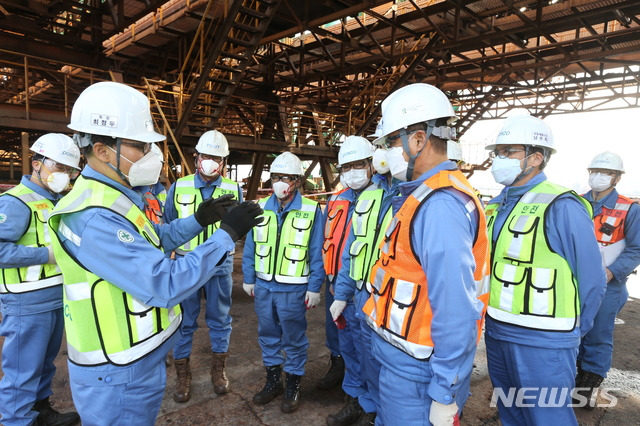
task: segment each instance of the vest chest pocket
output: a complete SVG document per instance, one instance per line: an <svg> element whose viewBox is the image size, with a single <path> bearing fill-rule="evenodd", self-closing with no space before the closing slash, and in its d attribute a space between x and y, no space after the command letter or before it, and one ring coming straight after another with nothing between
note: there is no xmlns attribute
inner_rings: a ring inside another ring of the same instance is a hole
<svg viewBox="0 0 640 426"><path fill-rule="evenodd" d="M501 257L521 263L531 263L533 259L535 238L540 218L537 216L522 215L512 217L508 225L509 234L511 239L506 252Z"/></svg>
<svg viewBox="0 0 640 426"><path fill-rule="evenodd" d="M194 214L195 210L196 194L177 194L176 199L178 210L179 217L182 218L190 216Z"/></svg>
<svg viewBox="0 0 640 426"><path fill-rule="evenodd" d="M268 237L269 225L273 216L263 215L261 216L265 219L259 224L253 228L254 243L265 244L268 242Z"/></svg>
<svg viewBox="0 0 640 426"><path fill-rule="evenodd" d="M362 241L354 240L349 250L351 258L350 269L350 277L357 281L362 280L364 277L366 265L366 256L368 252L368 243Z"/></svg>
<svg viewBox="0 0 640 426"><path fill-rule="evenodd" d="M307 254L308 252L306 248L301 248L285 247L283 252L284 258L280 263L280 270L279 275L296 277L308 275ZM298 272L300 267L302 272Z"/></svg>
<svg viewBox="0 0 640 426"><path fill-rule="evenodd" d="M357 203L354 209L353 227L355 236L363 237L367 235L368 223L371 219L371 215L369 213L373 208L375 204L375 200L370 199L368 200L362 200Z"/></svg>
<svg viewBox="0 0 640 426"><path fill-rule="evenodd" d="M127 297L123 295L126 299L126 305L128 326L130 331L131 345L132 347L140 343L162 331L160 326L157 308L146 305L134 297L131 296Z"/></svg>
<svg viewBox="0 0 640 426"><path fill-rule="evenodd" d="M341 205L333 209L327 213L327 218L324 235L325 239L329 239L333 238L334 234L342 216L345 212Z"/></svg>
<svg viewBox="0 0 640 426"><path fill-rule="evenodd" d="M292 228L289 233L289 244L298 246L302 246L307 247L308 245L310 232L309 231L313 223L311 219L301 218L293 218L292 223L291 221Z"/></svg>
<svg viewBox="0 0 640 426"><path fill-rule="evenodd" d="M557 272L555 269L541 268L531 268L531 278L528 288L527 301L528 299L527 313L533 315L555 317L556 307L556 282Z"/></svg>
<svg viewBox="0 0 640 426"><path fill-rule="evenodd" d="M417 303L419 287L414 283L397 279L390 286L391 296L391 302L388 309L388 319L386 322L386 328L391 332L402 338L407 338L409 331L412 317Z"/></svg>
<svg viewBox="0 0 640 426"><path fill-rule="evenodd" d="M506 263L496 262L492 269L492 273L495 279L503 285L498 289L493 289L490 293L490 306L498 308L502 310L516 314L524 313L524 300L528 276L530 272L530 268L522 267Z"/></svg>
<svg viewBox="0 0 640 426"><path fill-rule="evenodd" d="M386 230L384 238L382 244L380 248L380 256L382 265L385 266L389 263L389 258L395 258L396 246L400 228L400 222L397 217L393 217Z"/></svg>

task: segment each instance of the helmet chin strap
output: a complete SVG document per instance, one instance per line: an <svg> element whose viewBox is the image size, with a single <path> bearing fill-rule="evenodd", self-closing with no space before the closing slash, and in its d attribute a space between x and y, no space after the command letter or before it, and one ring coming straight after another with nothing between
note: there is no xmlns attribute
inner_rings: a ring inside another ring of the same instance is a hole
<svg viewBox="0 0 640 426"><path fill-rule="evenodd" d="M115 168L110 162L106 163L118 174L120 178L124 181L130 186L131 186L128 178L120 169L121 144L122 140L121 138L116 138L116 164Z"/></svg>
<svg viewBox="0 0 640 426"><path fill-rule="evenodd" d="M426 145L426 142L422 149L419 150L415 155L411 155L409 147L409 143L408 134L404 128L399 132L404 152L409 156L407 171L406 173L407 181L411 181L413 174L416 160ZM435 123L435 120L431 120L426 123L427 125L427 129L425 129L426 135L426 141L428 141L433 131Z"/></svg>

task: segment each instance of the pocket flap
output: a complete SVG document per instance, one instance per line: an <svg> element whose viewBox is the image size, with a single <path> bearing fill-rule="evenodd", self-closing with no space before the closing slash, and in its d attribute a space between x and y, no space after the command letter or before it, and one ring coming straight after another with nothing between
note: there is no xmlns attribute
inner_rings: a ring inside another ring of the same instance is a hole
<svg viewBox="0 0 640 426"><path fill-rule="evenodd" d="M506 263L496 262L493 268L493 275L496 280L502 283L506 286L513 285L519 285L524 283L526 279L527 273L528 268L514 265Z"/></svg>
<svg viewBox="0 0 640 426"><path fill-rule="evenodd" d="M401 308L405 308L411 306L415 303L417 299L417 295L415 289L417 284L402 280L396 280L393 291L392 297L394 302L397 306Z"/></svg>
<svg viewBox="0 0 640 426"><path fill-rule="evenodd" d="M304 218L294 218L292 222L292 224L293 228L297 230L302 231L309 229L312 225L312 220Z"/></svg>
<svg viewBox="0 0 640 426"><path fill-rule="evenodd" d="M272 247L268 245L260 244L255 246L255 252L257 256L262 258L267 257L270 255L271 249Z"/></svg>
<svg viewBox="0 0 640 426"><path fill-rule="evenodd" d="M358 201L354 209L354 212L361 215L367 213L372 210L372 209L375 204L376 200L370 199L366 199L368 200L362 200Z"/></svg>
<svg viewBox="0 0 640 426"><path fill-rule="evenodd" d="M307 255L307 250L305 249L290 248L286 248L284 252L284 257L288 260L295 262L300 262L305 260Z"/></svg>
<svg viewBox="0 0 640 426"><path fill-rule="evenodd" d="M189 205L194 204L196 199L196 195L194 194L177 194L177 198L176 199L179 204Z"/></svg>
<svg viewBox="0 0 640 426"><path fill-rule="evenodd" d="M350 247L350 251L349 252L352 257L356 257L364 250L366 250L368 243L361 241L357 240L353 241L353 242Z"/></svg>
<svg viewBox="0 0 640 426"><path fill-rule="evenodd" d="M556 279L556 269L540 268L532 268L531 285L534 289L540 292L552 289L554 287Z"/></svg>
<svg viewBox="0 0 640 426"><path fill-rule="evenodd" d="M519 216L514 216L510 222L508 228L513 234L527 234L533 231L537 225L540 218L538 216L523 215Z"/></svg>

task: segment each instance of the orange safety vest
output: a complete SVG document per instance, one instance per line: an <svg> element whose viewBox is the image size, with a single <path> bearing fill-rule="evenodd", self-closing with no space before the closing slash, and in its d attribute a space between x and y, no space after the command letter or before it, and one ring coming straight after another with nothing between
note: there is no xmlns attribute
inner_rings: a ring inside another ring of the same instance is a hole
<svg viewBox="0 0 640 426"><path fill-rule="evenodd" d="M428 359L433 351L433 343L431 335L432 308L428 296L428 284L426 275L413 250L411 239L411 225L417 211L428 198L438 190L453 188L469 196L471 200L465 205L469 213L477 210L479 221L472 251L475 261L474 277L477 287L477 296L484 304L481 316L477 323L479 341L489 296L489 248L485 217L482 204L475 195L473 188L461 172L445 170L440 172L428 179L410 194L390 223L380 247L381 256L372 269L370 279L372 283L372 293L363 308L368 323L380 337L417 359Z"/></svg>
<svg viewBox="0 0 640 426"><path fill-rule="evenodd" d="M609 245L617 242L625 238L624 226L626 217L629 210L634 201L622 195L618 195L618 198L613 209L609 209L603 206L601 213L594 217L595 234L597 241L603 245Z"/></svg>
<svg viewBox="0 0 640 426"><path fill-rule="evenodd" d="M327 203L326 211L327 213L324 232L323 255L324 269L331 282L341 267L341 258L348 232L347 231L350 225L347 220L350 203L348 200L339 198L347 189L343 189L330 197Z"/></svg>
<svg viewBox="0 0 640 426"><path fill-rule="evenodd" d="M144 211L147 218L152 222L158 224L164 223L161 205L157 197L150 192L143 193L144 203Z"/></svg>

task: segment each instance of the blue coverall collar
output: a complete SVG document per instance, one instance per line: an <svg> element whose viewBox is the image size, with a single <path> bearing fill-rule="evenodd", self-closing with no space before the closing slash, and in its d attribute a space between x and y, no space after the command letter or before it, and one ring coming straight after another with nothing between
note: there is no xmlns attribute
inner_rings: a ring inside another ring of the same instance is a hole
<svg viewBox="0 0 640 426"><path fill-rule="evenodd" d="M399 183L398 188L399 192L403 195L407 195L412 193L418 186L428 179L440 172L446 170L456 170L457 168L456 164L452 161L446 160L441 163L435 167L422 174L418 179L412 181L404 182Z"/></svg>
<svg viewBox="0 0 640 426"><path fill-rule="evenodd" d="M194 181L194 187L197 188L201 188L209 186L216 186L216 187L220 186L220 185L222 181L222 176L220 175L215 179L213 181L209 182L202 178L199 171L198 170L195 174Z"/></svg>
<svg viewBox="0 0 640 426"><path fill-rule="evenodd" d="M144 209L144 203L143 198L141 193L136 190L127 187L98 172L93 169L87 164L82 171L82 175L87 178L94 179L106 184L115 188L126 196L135 203L138 208Z"/></svg>

